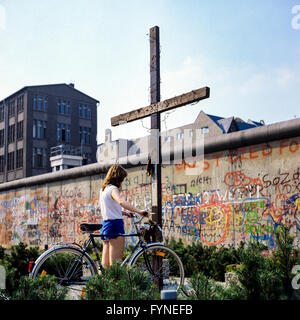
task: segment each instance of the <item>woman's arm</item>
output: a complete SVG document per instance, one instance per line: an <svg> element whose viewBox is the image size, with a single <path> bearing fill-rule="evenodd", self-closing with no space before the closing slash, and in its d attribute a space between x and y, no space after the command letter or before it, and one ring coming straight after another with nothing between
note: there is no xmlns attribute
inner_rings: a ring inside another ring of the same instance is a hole
<svg viewBox="0 0 300 320"><path fill-rule="evenodd" d="M143 215L148 216L149 214L147 210L141 210L132 205L123 198L120 193L118 189L113 189L111 193L113 200L120 204L121 207L125 209L139 214L145 216ZM144 214L147 213L147 215Z"/></svg>

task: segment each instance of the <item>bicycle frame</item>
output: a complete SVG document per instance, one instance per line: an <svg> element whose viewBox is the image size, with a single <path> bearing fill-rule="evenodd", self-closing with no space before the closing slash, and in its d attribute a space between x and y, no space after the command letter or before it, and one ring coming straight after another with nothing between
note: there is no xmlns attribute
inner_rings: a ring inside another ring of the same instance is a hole
<svg viewBox="0 0 300 320"><path fill-rule="evenodd" d="M127 263L130 265L132 261L133 261L135 257L140 251L144 251L149 247L153 246L154 245L163 245L163 243L159 242L157 242L149 244L145 243L143 240L139 239L139 240L135 245L131 251L122 262L121 265L122 266L126 265ZM103 267L100 260L99 253L98 255L99 252L96 246L95 239L93 238L98 238L104 235L99 234L101 235L94 234L90 234L90 237L87 243L84 247L82 251L83 254L87 253L87 249L90 245L92 242L96 254L97 260L95 261L100 269L102 271ZM138 234L131 234L117 235L120 236L125 237L129 237L133 236L140 237L140 234L136 233ZM110 235L108 236L112 236L114 235ZM137 249L140 248L139 250Z"/></svg>
<svg viewBox="0 0 300 320"><path fill-rule="evenodd" d="M131 265L132 262L135 258L141 251L145 251L148 247L150 247L154 245L163 245L163 243L159 242L148 244L144 242L141 237L141 234L138 229L137 226L143 219L143 217L137 221L136 222L136 217L134 214L133 219L135 220L134 223L136 233L126 234L121 235L119 234L107 234L104 236L109 236L120 237L118 236L127 237L137 237L140 239L139 240L135 245L131 251L122 262L121 266L127 265L125 264ZM103 268L102 264L100 260L99 253L95 242L95 238L99 238L105 235L101 234L96 234L90 233L89 238L82 251L83 254L87 254L87 249L90 245L92 242L93 248L95 251L97 260L95 261L98 268L98 269L103 270ZM148 266L148 270L152 273L153 273L153 271L148 260L148 258L145 254L145 259Z"/></svg>
<svg viewBox="0 0 300 320"><path fill-rule="evenodd" d="M98 249L96 245L95 238L99 238L103 236L111 236L120 237L118 236L127 237L138 237L139 240L131 251L126 257L121 264L122 267L126 264L131 265L135 258L141 251L146 252L147 248L148 248L154 245L163 245L163 243L159 242L147 244L142 238L138 228L137 229L137 224L139 224L143 218L138 221L134 222L136 233L126 234L105 234L107 235L101 234L93 234L92 232L88 232L89 234L89 238L83 246L79 246L81 245L74 243L70 246L72 246L78 250L81 254L76 261L76 263L72 265L70 269L65 277L64 281L68 281L68 279L72 279L78 268L84 255L87 255L89 259L94 263L96 268L102 272L103 268L100 258ZM88 254L87 250L92 244L95 251L97 260L95 260ZM152 274L153 271L148 260L149 260L146 254L145 258L148 269ZM43 254L40 258L48 252L56 249L61 246L56 246L50 249Z"/></svg>

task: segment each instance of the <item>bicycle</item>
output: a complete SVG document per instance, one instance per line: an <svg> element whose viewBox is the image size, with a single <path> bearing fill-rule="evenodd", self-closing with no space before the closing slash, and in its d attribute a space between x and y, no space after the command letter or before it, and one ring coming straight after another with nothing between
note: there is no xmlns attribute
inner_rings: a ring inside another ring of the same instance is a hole
<svg viewBox="0 0 300 320"><path fill-rule="evenodd" d="M6 295L4 293L0 292L0 300L10 300L10 298Z"/></svg>
<svg viewBox="0 0 300 320"><path fill-rule="evenodd" d="M59 285L65 286L76 290L76 286L84 286L89 279L103 270L99 255L99 251L96 245L95 238L101 237L101 234L93 234L102 228L102 224L92 224L84 223L80 225L81 232L89 234L89 238L85 243L83 247L76 243L57 245L43 253L36 261L29 276L34 279L45 274L54 275L58 280ZM137 219L137 215L132 214L133 222L136 232L131 234L117 235L127 237L138 237L137 243L121 264L121 266L133 266L145 273L149 276L149 280L157 282L161 290L176 290L178 294L180 290L185 293L183 289L184 281L184 267L178 255L171 249L163 244L163 242L156 242L146 243L150 230L156 228L162 236L162 231L158 224L149 219L148 222L138 227L144 217ZM95 261L87 251L91 244L96 254L96 259Z"/></svg>

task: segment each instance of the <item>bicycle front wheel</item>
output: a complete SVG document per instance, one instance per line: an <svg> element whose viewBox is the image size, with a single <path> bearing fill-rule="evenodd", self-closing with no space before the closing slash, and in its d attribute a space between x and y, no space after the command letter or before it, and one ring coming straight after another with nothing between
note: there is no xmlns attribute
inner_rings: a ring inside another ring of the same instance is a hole
<svg viewBox="0 0 300 320"><path fill-rule="evenodd" d="M76 298L76 292L80 292L88 279L97 273L97 268L94 261L85 253L78 249L73 247L63 246L46 251L36 262L31 274L31 278L35 279L36 278L45 275L51 275L56 277L59 285L68 287L71 298Z"/></svg>
<svg viewBox="0 0 300 320"><path fill-rule="evenodd" d="M136 256L132 259L131 265L136 267L139 270L146 273L151 280L159 285L161 290L176 290L178 293L182 287L184 283L184 268L182 263L180 259L176 253L169 248L162 245L150 245L138 252Z"/></svg>

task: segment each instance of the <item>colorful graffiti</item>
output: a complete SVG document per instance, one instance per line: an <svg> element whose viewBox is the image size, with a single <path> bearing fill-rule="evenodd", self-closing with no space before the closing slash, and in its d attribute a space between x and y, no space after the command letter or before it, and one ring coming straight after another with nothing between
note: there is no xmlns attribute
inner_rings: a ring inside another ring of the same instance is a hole
<svg viewBox="0 0 300 320"><path fill-rule="evenodd" d="M188 243L199 241L208 246L237 245L242 241L248 244L253 241L259 241L272 249L276 248L276 230L280 224L284 224L295 237L295 246L300 246L300 166L298 167L300 152L300 138L293 138L232 150L225 150L221 152L206 155L202 164L187 161L180 164L162 166L162 225L165 238L173 238ZM56 183L50 183L46 185L0 193L0 244L7 246L22 241L32 245L44 246L59 242L85 241L85 237L80 231L80 224L85 222L92 223L99 223L101 214L98 202L98 194L105 174ZM143 209L151 210L151 180L143 167L129 168L129 174L123 184L121 193L129 202ZM202 175L185 174L189 169L203 166ZM127 233L134 232L131 220L126 218L125 224ZM136 238L129 237L125 243L135 243Z"/></svg>

